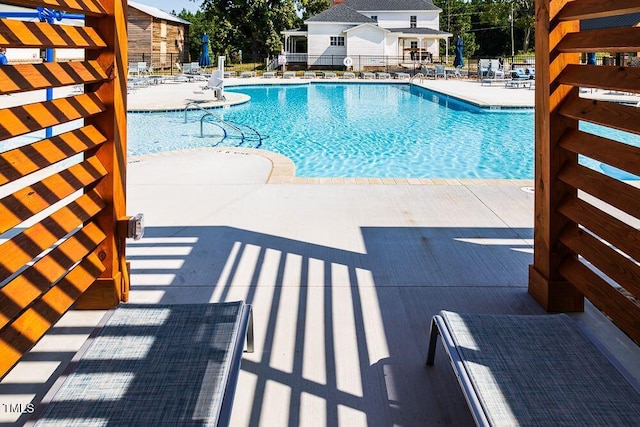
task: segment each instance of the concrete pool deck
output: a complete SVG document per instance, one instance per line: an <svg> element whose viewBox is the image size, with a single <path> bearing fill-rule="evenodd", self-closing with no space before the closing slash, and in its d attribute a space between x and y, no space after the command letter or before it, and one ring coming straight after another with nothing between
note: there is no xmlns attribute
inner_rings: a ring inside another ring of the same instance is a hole
<svg viewBox="0 0 640 427"><path fill-rule="evenodd" d="M420 425L473 426L471 415L441 345L433 368L424 369L430 318L441 309L489 313L544 314L542 308L527 294L528 266L532 261L533 197L517 180L414 182L393 181L393 185L360 185L356 182L294 182L278 182L273 173L287 168L287 160L247 151L201 149L136 157L128 160L127 214L145 213L146 237L126 247L132 275L131 302L168 303L216 302L243 299L254 305L256 352L244 356L232 416L231 426L363 426ZM100 320L105 311L69 311L0 383L0 404L30 403L41 399ZM571 316L600 340L636 380L640 380L640 350L590 304L585 311ZM0 423L24 422L24 415L4 411L0 405ZM130 107L138 95L161 97L163 92L144 89L129 97ZM469 86L446 85L451 91L470 92ZM171 106L177 99L161 99Z"/></svg>

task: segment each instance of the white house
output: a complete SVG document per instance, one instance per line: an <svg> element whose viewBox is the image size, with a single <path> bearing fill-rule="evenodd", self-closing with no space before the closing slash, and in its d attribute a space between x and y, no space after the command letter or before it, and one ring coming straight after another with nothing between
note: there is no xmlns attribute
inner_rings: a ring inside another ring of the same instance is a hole
<svg viewBox="0 0 640 427"><path fill-rule="evenodd" d="M334 0L333 5L328 9L306 20L307 31L299 29L282 31L285 38L285 46L290 62L302 59L310 66L338 65L343 63L344 58L350 57L355 70L389 64L395 64L417 60L427 62L439 57L439 44L442 39L447 44L452 34L439 31L439 16L442 10L434 5L431 0ZM299 38L306 38L307 52L303 55L296 51Z"/></svg>

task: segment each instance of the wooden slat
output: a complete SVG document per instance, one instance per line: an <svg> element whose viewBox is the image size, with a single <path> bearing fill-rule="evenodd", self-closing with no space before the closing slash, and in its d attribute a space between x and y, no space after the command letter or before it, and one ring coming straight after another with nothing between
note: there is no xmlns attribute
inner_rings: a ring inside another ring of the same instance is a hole
<svg viewBox="0 0 640 427"><path fill-rule="evenodd" d="M0 45L25 48L72 48L95 49L107 47L105 43L98 34L94 28L88 27L81 27L68 25L50 24L42 22L29 22L20 20L0 19Z"/></svg>
<svg viewBox="0 0 640 427"><path fill-rule="evenodd" d="M576 96L566 100L560 109L560 114L573 119L585 121L637 134L640 134L640 120L638 120L638 111L635 107L625 106L617 103L580 98Z"/></svg>
<svg viewBox="0 0 640 427"><path fill-rule="evenodd" d="M558 83L582 87L598 88L626 92L640 92L640 67L595 66L589 65L568 64L560 74L557 79Z"/></svg>
<svg viewBox="0 0 640 427"><path fill-rule="evenodd" d="M80 226L101 211L106 205L96 190L92 190L52 214L40 222L32 226L0 245L0 282L4 281L38 256L45 250L76 228Z"/></svg>
<svg viewBox="0 0 640 427"><path fill-rule="evenodd" d="M564 134L560 142L561 147L574 153L583 155L631 173L640 176L640 148L576 130L570 130Z"/></svg>
<svg viewBox="0 0 640 427"><path fill-rule="evenodd" d="M564 167L559 174L558 178L569 185L585 192L636 218L640 218L640 189L583 166L576 164L572 164Z"/></svg>
<svg viewBox="0 0 640 427"><path fill-rule="evenodd" d="M71 131L28 145L11 150L0 154L0 185L13 181L46 167L98 146L106 141L106 137L92 125Z"/></svg>
<svg viewBox="0 0 640 427"><path fill-rule="evenodd" d="M559 21L580 20L615 16L624 14L640 12L640 3L636 0L582 0L571 2L565 5L556 16Z"/></svg>
<svg viewBox="0 0 640 427"><path fill-rule="evenodd" d="M39 130L81 118L86 118L105 111L106 107L95 93L89 93L76 96L14 107L0 110L0 141L12 137Z"/></svg>
<svg viewBox="0 0 640 427"><path fill-rule="evenodd" d="M598 269L616 282L636 297L640 297L640 266L622 255L583 230L571 228L561 235L560 241L576 253L583 257Z"/></svg>
<svg viewBox="0 0 640 427"><path fill-rule="evenodd" d="M584 201L577 199L568 200L559 207L558 211L563 215L572 221L583 226L591 232L608 242L631 257L636 260L640 260L640 231L630 226Z"/></svg>
<svg viewBox="0 0 640 427"><path fill-rule="evenodd" d="M109 173L95 156L83 162L70 167L46 178L37 183L26 187L0 200L0 234L5 232L30 218L34 215L80 190L98 181Z"/></svg>
<svg viewBox="0 0 640 427"><path fill-rule="evenodd" d="M58 283L47 291L43 296L13 322L3 328L0 333L0 376L5 374L47 331L71 306L79 296L83 292L89 287L104 270L104 267L96 255L92 253L73 269Z"/></svg>
<svg viewBox="0 0 640 427"><path fill-rule="evenodd" d="M0 67L0 94L6 94L30 90L42 89L52 87L59 87L68 85L93 83L107 80L108 76L97 61L87 61L85 62L76 62L28 64Z"/></svg>
<svg viewBox="0 0 640 427"><path fill-rule="evenodd" d="M101 16L106 13L100 2L97 0L42 0L38 1L34 0L3 0L3 4L8 4L32 8L42 7L43 6L50 9L92 16Z"/></svg>
<svg viewBox="0 0 640 427"><path fill-rule="evenodd" d="M78 262L84 258L95 249L97 245L103 241L106 236L92 221L63 242L53 250L0 289L0 330L2 328L37 299L43 293L59 280Z"/></svg>
<svg viewBox="0 0 640 427"><path fill-rule="evenodd" d="M617 325L637 343L640 344L640 308L617 290L579 261L575 259L567 259L560 267L561 274L566 278L598 308L611 318Z"/></svg>
<svg viewBox="0 0 640 427"><path fill-rule="evenodd" d="M635 52L640 51L640 28L632 27L622 27L597 30L585 31L567 34L556 47L559 52L566 53L601 52L601 51L612 52Z"/></svg>

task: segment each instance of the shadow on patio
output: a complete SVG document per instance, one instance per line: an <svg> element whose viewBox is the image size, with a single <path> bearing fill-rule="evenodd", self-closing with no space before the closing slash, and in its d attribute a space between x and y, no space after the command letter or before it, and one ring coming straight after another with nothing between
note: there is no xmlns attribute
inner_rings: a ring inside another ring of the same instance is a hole
<svg viewBox="0 0 640 427"><path fill-rule="evenodd" d="M531 261L531 229L490 228L368 227L360 229L366 252L360 253L224 226L148 228L144 239L129 245L128 258L132 263L132 302L187 303L245 300L254 305L256 352L244 356L231 425L467 425L473 422L444 353L434 368L424 369L429 319L441 309L490 313L544 313L541 307L526 293L527 266Z"/></svg>

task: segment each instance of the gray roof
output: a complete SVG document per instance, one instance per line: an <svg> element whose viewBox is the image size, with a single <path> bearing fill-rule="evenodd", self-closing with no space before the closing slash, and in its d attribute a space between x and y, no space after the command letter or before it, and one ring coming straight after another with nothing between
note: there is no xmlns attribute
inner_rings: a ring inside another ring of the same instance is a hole
<svg viewBox="0 0 640 427"><path fill-rule="evenodd" d="M432 0L344 0L344 4L357 11L408 11L427 10L440 11L441 9L433 4Z"/></svg>
<svg viewBox="0 0 640 427"><path fill-rule="evenodd" d="M580 30L589 30L622 27L629 27L637 25L640 21L640 13L630 13L632 14L627 14L608 17L583 20L580 23Z"/></svg>
<svg viewBox="0 0 640 427"><path fill-rule="evenodd" d="M347 6L344 4L338 4L306 20L305 22L328 22L351 23L375 23L376 21L366 16L361 14L352 8Z"/></svg>
<svg viewBox="0 0 640 427"><path fill-rule="evenodd" d="M144 4L139 3L132 1L128 1L128 6L132 7L141 11L153 17L169 21L171 21L189 25L192 24L188 21L187 21L169 13L155 7Z"/></svg>
<svg viewBox="0 0 640 427"><path fill-rule="evenodd" d="M415 34L436 35L446 35L450 33L429 28L385 28L392 32L397 32L409 34Z"/></svg>

